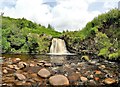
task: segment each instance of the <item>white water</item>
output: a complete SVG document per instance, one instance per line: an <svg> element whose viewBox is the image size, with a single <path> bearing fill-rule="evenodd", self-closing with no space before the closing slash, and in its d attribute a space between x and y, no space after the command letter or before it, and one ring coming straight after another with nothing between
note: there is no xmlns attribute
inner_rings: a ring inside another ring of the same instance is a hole
<svg viewBox="0 0 120 87"><path fill-rule="evenodd" d="M73 54L67 51L66 45L65 45L65 41L61 39L55 38L52 39L52 44L50 48L50 53L47 53L51 55L73 55ZM74 55L76 55L74 54Z"/></svg>

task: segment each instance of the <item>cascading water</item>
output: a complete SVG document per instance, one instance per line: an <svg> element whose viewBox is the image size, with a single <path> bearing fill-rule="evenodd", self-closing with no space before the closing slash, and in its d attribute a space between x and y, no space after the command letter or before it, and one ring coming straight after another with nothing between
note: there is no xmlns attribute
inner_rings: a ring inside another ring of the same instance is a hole
<svg viewBox="0 0 120 87"><path fill-rule="evenodd" d="M50 55L76 55L73 53L69 53L71 52L67 51L66 45L64 40L57 38L53 38L52 40L52 44L50 48L50 53L47 54Z"/></svg>
<svg viewBox="0 0 120 87"><path fill-rule="evenodd" d="M50 53L59 53L63 54L64 53L68 53L68 50L67 52L66 46L64 40L56 38L53 38L52 40L52 44L50 48Z"/></svg>

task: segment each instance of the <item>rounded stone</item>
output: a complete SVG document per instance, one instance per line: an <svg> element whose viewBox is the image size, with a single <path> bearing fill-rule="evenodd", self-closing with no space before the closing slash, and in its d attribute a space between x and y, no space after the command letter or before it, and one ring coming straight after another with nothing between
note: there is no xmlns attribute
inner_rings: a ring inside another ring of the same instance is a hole
<svg viewBox="0 0 120 87"><path fill-rule="evenodd" d="M8 72L5 68L3 71L4 74L7 74Z"/></svg>
<svg viewBox="0 0 120 87"><path fill-rule="evenodd" d="M115 83L116 82L115 79L111 78L106 78L104 81L105 84L110 84L108 85Z"/></svg>
<svg viewBox="0 0 120 87"><path fill-rule="evenodd" d="M89 80L85 77L80 77L81 81L84 82L88 81Z"/></svg>
<svg viewBox="0 0 120 87"><path fill-rule="evenodd" d="M38 73L38 75L44 78L46 78L50 76L52 74L46 69L45 68L41 69Z"/></svg>
<svg viewBox="0 0 120 87"><path fill-rule="evenodd" d="M55 76L51 76L49 79L50 84L54 86L67 85L69 85L69 80L67 79L68 78L62 75L53 75Z"/></svg>
<svg viewBox="0 0 120 87"><path fill-rule="evenodd" d="M20 80L25 80L27 78L22 74L20 74L16 73L15 76Z"/></svg>
<svg viewBox="0 0 120 87"><path fill-rule="evenodd" d="M8 65L9 68L13 69L15 67L12 65Z"/></svg>

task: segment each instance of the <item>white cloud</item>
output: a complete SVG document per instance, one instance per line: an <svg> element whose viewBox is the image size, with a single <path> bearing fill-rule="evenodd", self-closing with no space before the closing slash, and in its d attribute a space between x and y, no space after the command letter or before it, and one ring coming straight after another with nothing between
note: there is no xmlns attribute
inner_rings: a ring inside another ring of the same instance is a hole
<svg viewBox="0 0 120 87"><path fill-rule="evenodd" d="M46 4L42 4L47 1L49 0L7 0L6 3L8 5L4 5L4 7L2 9L6 16L9 16L15 18L20 18L24 17L25 18L41 24L45 26L48 26L46 25L51 24L56 30L60 31L68 29L69 30L76 30L81 29L85 26L87 22L91 21L94 17L101 13L100 11L88 11L88 8L91 3L96 2L98 1L96 0L50 0L52 1L56 1L57 5L54 7L50 7L50 6ZM16 4L15 5L14 7L10 7L8 6L10 2L10 1L14 1L12 3ZM111 7L112 9L113 7L114 6L107 4L105 4L104 7L105 8ZM0 5L3 5L3 0L1 0L0 3ZM108 7L106 7L107 5Z"/></svg>

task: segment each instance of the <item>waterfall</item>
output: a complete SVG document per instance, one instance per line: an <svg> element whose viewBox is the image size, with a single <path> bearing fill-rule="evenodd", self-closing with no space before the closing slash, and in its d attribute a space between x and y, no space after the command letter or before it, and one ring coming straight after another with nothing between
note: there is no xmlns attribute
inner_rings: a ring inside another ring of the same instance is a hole
<svg viewBox="0 0 120 87"><path fill-rule="evenodd" d="M65 41L61 39L55 38L52 39L52 44L50 48L50 53L56 53L63 54L68 53L67 49L66 48Z"/></svg>

